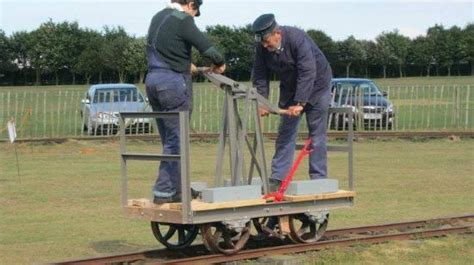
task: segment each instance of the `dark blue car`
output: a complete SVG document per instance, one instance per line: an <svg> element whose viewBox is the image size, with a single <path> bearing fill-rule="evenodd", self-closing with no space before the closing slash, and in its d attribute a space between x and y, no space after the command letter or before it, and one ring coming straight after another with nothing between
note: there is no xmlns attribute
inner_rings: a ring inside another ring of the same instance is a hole
<svg viewBox="0 0 474 265"><path fill-rule="evenodd" d="M362 126L366 129L392 129L395 115L393 105L386 97L386 93L380 90L374 82L368 79L350 78L336 78L332 80L332 101L331 106L340 107L352 107L355 114L354 124L355 128ZM348 119L347 115L332 115L329 120L331 129L343 129L348 127Z"/></svg>

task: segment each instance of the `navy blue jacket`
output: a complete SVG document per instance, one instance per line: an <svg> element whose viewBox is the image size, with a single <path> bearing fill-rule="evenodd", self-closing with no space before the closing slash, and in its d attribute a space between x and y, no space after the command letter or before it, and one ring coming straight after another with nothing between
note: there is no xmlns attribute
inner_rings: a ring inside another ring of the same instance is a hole
<svg viewBox="0 0 474 265"><path fill-rule="evenodd" d="M281 26L282 36L281 45L282 49L280 53L270 52L259 43L256 46L256 55L252 72L252 78L253 84L257 89L260 94L268 98L269 92L269 81L272 72L278 74L280 79L280 91L279 108L286 108L298 102L311 104L316 101L318 97L330 92L330 84L332 77L332 70L325 56L314 42L304 31L294 27Z"/></svg>

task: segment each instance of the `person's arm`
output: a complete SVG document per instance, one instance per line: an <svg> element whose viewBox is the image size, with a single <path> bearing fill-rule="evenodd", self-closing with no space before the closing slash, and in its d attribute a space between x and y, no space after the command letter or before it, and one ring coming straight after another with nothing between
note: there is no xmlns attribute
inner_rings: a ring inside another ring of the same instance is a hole
<svg viewBox="0 0 474 265"><path fill-rule="evenodd" d="M225 65L224 57L212 44L200 30L196 26L192 17L188 17L183 20L181 25L180 32L180 36L185 40L192 44L202 55L210 59L215 66L220 67Z"/></svg>
<svg viewBox="0 0 474 265"><path fill-rule="evenodd" d="M297 76L297 81L295 94L294 101L305 104L308 100L314 86L314 82L316 81L317 72L316 63L316 58L314 53L313 55L312 45L311 41L303 35L305 34L301 32L301 33L296 34L292 40L293 42L296 60Z"/></svg>
<svg viewBox="0 0 474 265"><path fill-rule="evenodd" d="M258 93L268 99L269 93L269 71L265 63L263 55L263 49L260 44L256 43L256 52L253 66L252 71L252 82L253 86L257 89Z"/></svg>

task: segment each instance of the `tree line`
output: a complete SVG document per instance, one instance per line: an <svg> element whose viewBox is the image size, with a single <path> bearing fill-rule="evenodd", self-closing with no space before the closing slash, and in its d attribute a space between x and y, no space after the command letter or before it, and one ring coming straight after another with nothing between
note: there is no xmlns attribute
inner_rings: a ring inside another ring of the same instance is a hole
<svg viewBox="0 0 474 265"><path fill-rule="evenodd" d="M0 29L0 85L81 84L112 82L143 82L147 69L145 49L147 38L132 36L121 27L105 27L100 31L81 28L77 22L67 22L55 23L50 19L31 32L21 31L8 36ZM379 34L374 40L359 40L351 36L341 41L335 41L323 31L311 29L306 31L327 57L333 69L335 77L384 77L474 75L474 24L470 23L463 28L456 26L448 28L438 24L428 29L425 36L419 36L412 40L395 30ZM254 38L249 25L242 27L233 27L219 25L206 27L205 33L225 56L227 65L226 75L237 80L249 80L255 48ZM193 62L198 65L205 65L209 63L193 49Z"/></svg>

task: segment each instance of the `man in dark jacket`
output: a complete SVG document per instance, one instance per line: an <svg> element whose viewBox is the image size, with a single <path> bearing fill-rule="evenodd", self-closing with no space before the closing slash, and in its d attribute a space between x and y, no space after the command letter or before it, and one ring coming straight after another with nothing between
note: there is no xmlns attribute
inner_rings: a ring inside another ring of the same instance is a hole
<svg viewBox="0 0 474 265"><path fill-rule="evenodd" d="M288 109L288 115L281 116L276 145L276 151L272 160L272 172L270 180L270 190L276 190L280 185L282 180L288 173L293 161L298 128L302 113L306 113L306 120L314 151L310 154L309 163L309 175L311 179L327 178L327 150L326 143L327 119L330 102L330 84L332 77L331 68L325 56L311 38L303 31L297 28L278 25L273 14L264 14L256 19L252 26L256 41L256 55L252 75L253 84L262 96L269 97L269 81L272 73L276 73L280 79L280 89L279 108ZM269 113L261 108L260 115L264 116Z"/></svg>
<svg viewBox="0 0 474 265"><path fill-rule="evenodd" d="M218 74L224 72L225 68L224 58L196 26L193 18L200 15L199 8L203 0L172 0L168 7L159 12L153 17L148 31L147 44L148 73L146 80L146 92L154 111L167 112L192 110L192 86L191 71L196 68L191 62L191 51L192 45L203 55L214 63L210 70ZM153 188L154 202L161 203L181 201L181 176L179 163L175 161L162 161L159 168L158 177ZM180 154L179 118L167 118L165 119L156 119L163 146L163 154Z"/></svg>

